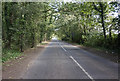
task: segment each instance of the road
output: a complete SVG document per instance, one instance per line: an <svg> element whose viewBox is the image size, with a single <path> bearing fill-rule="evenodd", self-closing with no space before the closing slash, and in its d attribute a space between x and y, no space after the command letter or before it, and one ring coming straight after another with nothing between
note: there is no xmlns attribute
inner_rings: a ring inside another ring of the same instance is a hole
<svg viewBox="0 0 120 81"><path fill-rule="evenodd" d="M28 69L21 77L21 78L26 79L89 79L93 81L96 79L118 79L118 64L105 59L101 57L86 51L70 44L60 41L56 40L52 40L48 46L45 49L42 53L40 53L38 57L33 61Z"/></svg>

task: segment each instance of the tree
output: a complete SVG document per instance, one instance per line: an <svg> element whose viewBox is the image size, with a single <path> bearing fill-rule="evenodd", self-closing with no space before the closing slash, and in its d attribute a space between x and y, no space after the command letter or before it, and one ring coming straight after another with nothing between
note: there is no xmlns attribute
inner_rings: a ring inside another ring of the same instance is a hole
<svg viewBox="0 0 120 81"><path fill-rule="evenodd" d="M3 48L14 49L20 50L22 52L27 48L31 47L35 47L36 45L36 44L40 43L44 40L50 39L49 38L52 32L51 29L53 28L49 27L48 29L48 22L50 22L50 21L47 19L51 17L52 13L49 13L49 11L53 11L53 9L50 5L49 7L49 3L43 2L44 3L35 2L37 3L31 2L3 2L3 10L2 14L3 20L2 19L3 27ZM51 19L51 23L52 23L52 17ZM44 35L48 34L47 35L47 36Z"/></svg>
<svg viewBox="0 0 120 81"><path fill-rule="evenodd" d="M105 25L105 20L104 22L105 18L106 14L104 14L108 11L107 7L108 5L106 1L106 3L100 2L99 1L96 7L96 4L93 2L94 9L100 13L100 16L103 29L104 37L106 40L106 29L104 23Z"/></svg>

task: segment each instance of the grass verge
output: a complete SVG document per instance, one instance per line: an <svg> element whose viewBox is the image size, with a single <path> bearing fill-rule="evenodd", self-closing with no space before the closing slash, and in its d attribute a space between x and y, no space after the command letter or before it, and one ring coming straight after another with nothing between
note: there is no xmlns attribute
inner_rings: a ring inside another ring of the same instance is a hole
<svg viewBox="0 0 120 81"><path fill-rule="evenodd" d="M24 52L20 52L19 50L12 49L8 49L4 48L2 51L2 63L5 63L7 61L11 61L9 60L20 58L18 57L23 56ZM42 46L43 44L43 46L48 44L47 40L46 42L39 43L37 46ZM25 50L29 49L28 46ZM35 48L35 47L34 46L34 48Z"/></svg>
<svg viewBox="0 0 120 81"><path fill-rule="evenodd" d="M20 56L24 54L23 53L17 50L11 49L3 49L2 54L2 61L3 63L10 60L15 59Z"/></svg>

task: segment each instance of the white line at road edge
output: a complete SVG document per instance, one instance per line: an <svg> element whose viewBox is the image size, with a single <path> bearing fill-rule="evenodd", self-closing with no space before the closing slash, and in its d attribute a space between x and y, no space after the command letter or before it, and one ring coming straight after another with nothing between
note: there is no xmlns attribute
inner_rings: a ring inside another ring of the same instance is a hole
<svg viewBox="0 0 120 81"><path fill-rule="evenodd" d="M75 59L71 56L69 57L77 64L88 77L93 81L95 81L85 70Z"/></svg>

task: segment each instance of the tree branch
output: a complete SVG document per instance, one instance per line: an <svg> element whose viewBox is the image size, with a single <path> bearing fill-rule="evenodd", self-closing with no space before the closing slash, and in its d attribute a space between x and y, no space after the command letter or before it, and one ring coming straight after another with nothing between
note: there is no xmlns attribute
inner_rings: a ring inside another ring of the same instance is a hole
<svg viewBox="0 0 120 81"><path fill-rule="evenodd" d="M97 10L99 12L101 12L97 7L93 1L93 5L96 11Z"/></svg>

